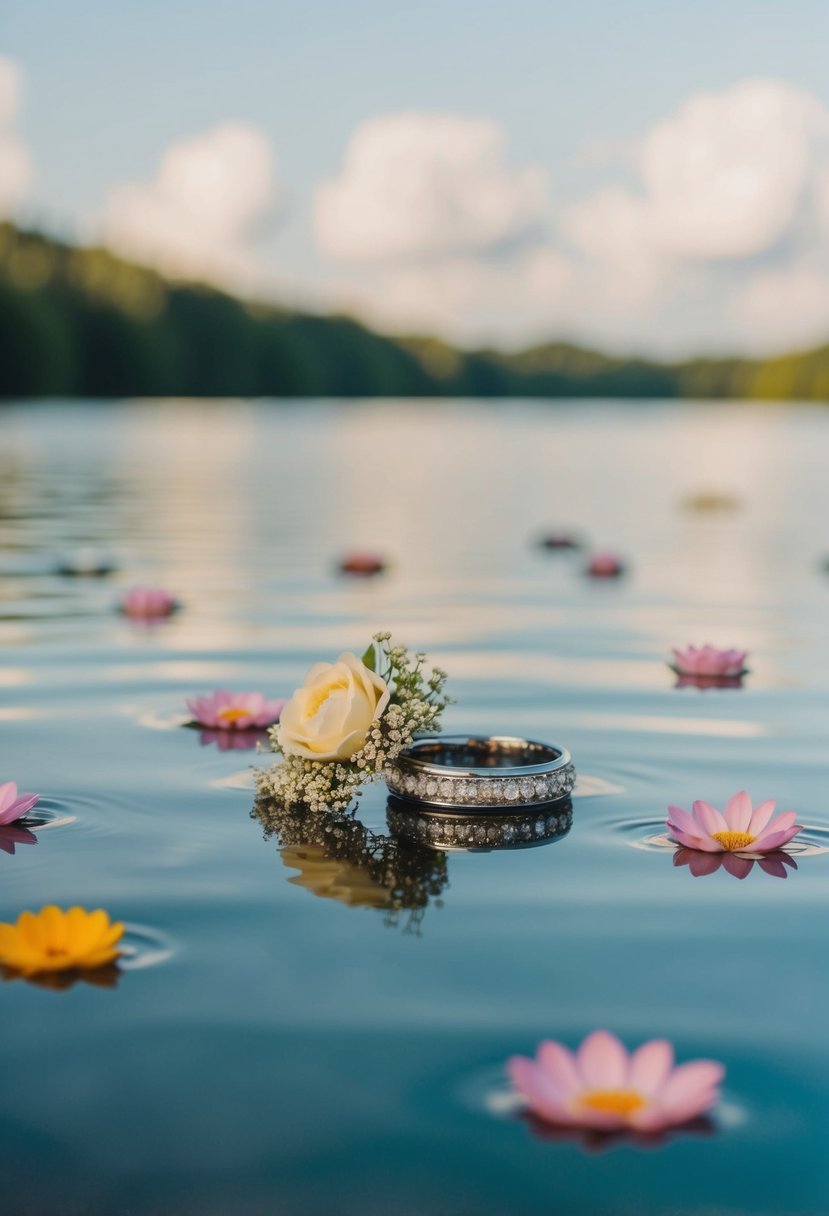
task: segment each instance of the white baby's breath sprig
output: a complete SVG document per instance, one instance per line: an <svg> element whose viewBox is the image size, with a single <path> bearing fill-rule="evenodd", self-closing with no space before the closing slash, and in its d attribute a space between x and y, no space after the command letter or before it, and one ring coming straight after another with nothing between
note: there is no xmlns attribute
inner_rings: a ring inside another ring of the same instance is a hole
<svg viewBox="0 0 829 1216"><path fill-rule="evenodd" d="M347 810L366 782L377 778L420 734L438 732L442 713L451 700L444 693L447 675L437 667L425 672L426 655L419 653L411 655L403 645L391 645L391 634L378 631L360 661L384 683L389 693L388 702L367 729L361 747L346 759L318 760L290 752L277 724L269 733L273 750L282 753L282 760L265 770L257 770L255 776L259 796L274 798L285 806L304 806L311 812Z"/></svg>

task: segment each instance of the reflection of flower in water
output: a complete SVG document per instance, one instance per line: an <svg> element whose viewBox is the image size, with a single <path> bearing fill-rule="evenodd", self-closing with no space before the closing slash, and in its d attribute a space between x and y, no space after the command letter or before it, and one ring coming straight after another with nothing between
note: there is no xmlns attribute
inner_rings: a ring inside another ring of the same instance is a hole
<svg viewBox="0 0 829 1216"><path fill-rule="evenodd" d="M254 750L260 743L264 744L268 737L268 731L256 729L250 730L206 729L199 732L199 738L201 746L209 746L215 743L218 749L223 751L232 750Z"/></svg>
<svg viewBox="0 0 829 1216"><path fill-rule="evenodd" d="M19 822L0 826L0 850L11 855L15 854L16 845L37 844L37 836Z"/></svg>
<svg viewBox="0 0 829 1216"><path fill-rule="evenodd" d="M608 1131L551 1124L529 1112L522 1116L536 1138L553 1143L575 1143L586 1153L599 1153L626 1144L639 1149L652 1150L660 1148L680 1135L712 1136L716 1131L716 1126L708 1116L700 1116L673 1127L650 1133L627 1129Z"/></svg>
<svg viewBox="0 0 829 1216"><path fill-rule="evenodd" d="M795 859L783 850L779 850L755 857L732 853L712 853L680 846L673 855L673 864L678 867L687 865L692 876L701 877L709 875L721 868L734 877L740 879L745 879L755 866L770 876L784 879L788 877L787 867L793 870L798 869Z"/></svg>
<svg viewBox="0 0 829 1216"><path fill-rule="evenodd" d="M674 687L677 688L694 687L702 691L714 689L739 689L743 687L743 675L727 676L704 676L689 674L678 674Z"/></svg>
<svg viewBox="0 0 829 1216"><path fill-rule="evenodd" d="M407 931L417 931L430 901L441 894L448 880L445 854L371 831L350 812L311 812L300 807L287 807L273 799L260 798L255 803L251 814L262 823L266 838L273 837L279 846L282 860L289 867L300 871L289 880L323 898L334 899L349 906L378 908L386 912L386 924L400 924L402 913L408 913L404 926Z"/></svg>

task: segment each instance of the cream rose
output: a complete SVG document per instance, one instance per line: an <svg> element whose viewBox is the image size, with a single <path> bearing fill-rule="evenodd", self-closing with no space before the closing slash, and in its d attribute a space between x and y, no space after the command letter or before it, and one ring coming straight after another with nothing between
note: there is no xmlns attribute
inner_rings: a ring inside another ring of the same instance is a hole
<svg viewBox="0 0 829 1216"><path fill-rule="evenodd" d="M296 690L281 712L277 738L283 753L320 761L349 760L362 748L373 721L379 719L389 703L390 695L386 682L369 668L351 652L344 652L335 663L318 663L309 670L303 686Z"/></svg>

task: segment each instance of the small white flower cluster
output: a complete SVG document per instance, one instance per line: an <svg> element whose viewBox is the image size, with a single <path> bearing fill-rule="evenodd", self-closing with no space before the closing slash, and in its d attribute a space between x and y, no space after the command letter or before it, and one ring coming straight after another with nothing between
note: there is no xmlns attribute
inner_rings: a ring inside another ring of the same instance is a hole
<svg viewBox="0 0 829 1216"><path fill-rule="evenodd" d="M349 807L365 782L381 776L387 766L409 747L417 735L438 731L441 714L449 702L443 691L447 677L446 673L434 667L426 677L423 668L426 656L420 653L410 656L405 646L389 646L390 633L377 633L367 654L375 657L377 671L389 686L391 698L381 717L374 720L362 747L347 761L322 762L288 754L268 770L257 770L255 777L259 796L273 798L285 806L303 806L314 813L327 810L342 811ZM274 750L279 750L276 727L271 729L270 736Z"/></svg>

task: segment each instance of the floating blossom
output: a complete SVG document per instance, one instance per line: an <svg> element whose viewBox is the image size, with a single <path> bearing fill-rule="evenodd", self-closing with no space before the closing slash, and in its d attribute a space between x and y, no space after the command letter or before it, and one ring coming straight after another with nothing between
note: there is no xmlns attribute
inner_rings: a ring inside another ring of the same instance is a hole
<svg viewBox="0 0 829 1216"><path fill-rule="evenodd" d="M690 645L683 649L673 648L674 662L670 665L674 671L681 676L719 679L740 677L746 673L745 663L747 652L733 648L721 649L707 644L701 647Z"/></svg>
<svg viewBox="0 0 829 1216"><path fill-rule="evenodd" d="M743 881L755 866L771 877L787 879L789 869L796 871L798 868L796 860L788 853L783 850L767 853L758 858L752 858L736 853L712 853L680 846L673 855L673 865L678 867L687 865L692 876L696 878L708 876L721 868L733 877Z"/></svg>
<svg viewBox="0 0 829 1216"><path fill-rule="evenodd" d="M196 723L201 726L214 729L242 731L253 728L266 728L278 722L286 700L267 700L261 691L235 693L224 689L219 689L208 695L188 699L186 703Z"/></svg>
<svg viewBox="0 0 829 1216"><path fill-rule="evenodd" d="M0 825L10 824L24 817L38 802L40 795L28 793L18 794L17 784L11 781L0 785Z"/></svg>
<svg viewBox="0 0 829 1216"><path fill-rule="evenodd" d="M748 794L743 790L729 799L722 813L706 801L694 801L691 813L675 806L668 806L669 815L666 824L673 841L690 849L714 853L766 853L779 850L803 829L795 821L797 812L787 811L773 818L776 802L770 799L753 808Z"/></svg>
<svg viewBox="0 0 829 1216"><path fill-rule="evenodd" d="M594 552L589 558L584 571L592 578L613 578L620 577L625 571L624 562L615 554L608 551Z"/></svg>
<svg viewBox="0 0 829 1216"><path fill-rule="evenodd" d="M131 588L127 591L121 601L120 607L122 612L133 619L148 620L160 619L169 616L178 609L179 603L167 590L158 588L148 588L139 586Z"/></svg>
<svg viewBox="0 0 829 1216"><path fill-rule="evenodd" d="M607 1132L629 1129L652 1134L685 1123L710 1110L719 1097L718 1088L724 1076L724 1066L711 1060L696 1060L675 1067L673 1046L665 1040L650 1040L630 1054L614 1035L599 1029L586 1038L575 1053L556 1041L541 1042L534 1059L516 1055L507 1062L509 1076L535 1117L557 1126L586 1128Z"/></svg>
<svg viewBox="0 0 829 1216"><path fill-rule="evenodd" d="M36 914L29 911L22 911L15 924L0 923L0 965L25 977L45 972L56 972L74 970L91 970L112 964L122 952L117 948L125 929L123 923L111 921L108 913L100 909L90 912L76 906L64 911L53 905L47 905Z"/></svg>
<svg viewBox="0 0 829 1216"><path fill-rule="evenodd" d="M570 550L577 549L582 547L582 542L578 537L566 532L551 532L542 536L539 541L539 545L543 548L550 550Z"/></svg>
<svg viewBox="0 0 829 1216"><path fill-rule="evenodd" d="M290 807L301 805L313 811L345 810L364 783L380 776L388 764L410 746L416 734L435 732L448 701L443 692L447 674L434 667L429 675L423 670L424 654L409 655L404 646L391 646L389 633L377 633L361 660L346 652L335 662L315 665L283 711L279 725L272 728L270 736L274 750L283 753L283 761L255 774L259 795Z"/></svg>
<svg viewBox="0 0 829 1216"><path fill-rule="evenodd" d="M351 575L366 577L377 575L385 571L386 565L382 557L376 553L365 551L357 551L346 555L339 561L339 569L341 573Z"/></svg>

